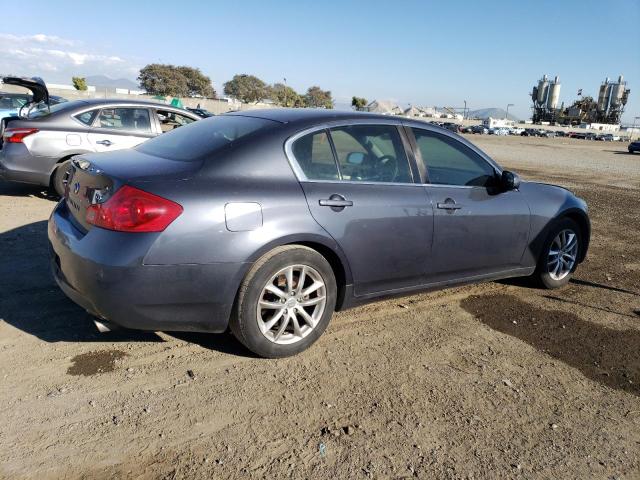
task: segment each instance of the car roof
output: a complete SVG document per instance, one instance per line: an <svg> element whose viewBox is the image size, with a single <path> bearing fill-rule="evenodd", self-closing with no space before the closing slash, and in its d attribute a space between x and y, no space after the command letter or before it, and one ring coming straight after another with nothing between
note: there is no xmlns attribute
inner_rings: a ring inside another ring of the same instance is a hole
<svg viewBox="0 0 640 480"><path fill-rule="evenodd" d="M382 115L365 112L343 111L330 109L312 108L281 108L279 109L263 109L247 110L227 113L226 115L244 116L258 118L275 121L282 123L303 123L353 119L379 119L383 120L398 119L394 116Z"/></svg>
<svg viewBox="0 0 640 480"><path fill-rule="evenodd" d="M182 110L181 108L170 105L164 103L148 101L148 100L117 99L113 98L109 99L91 98L93 99L86 99L78 100L84 102L87 106L96 105L126 104L128 105L132 104L137 105L151 106L165 108L169 108L173 109Z"/></svg>

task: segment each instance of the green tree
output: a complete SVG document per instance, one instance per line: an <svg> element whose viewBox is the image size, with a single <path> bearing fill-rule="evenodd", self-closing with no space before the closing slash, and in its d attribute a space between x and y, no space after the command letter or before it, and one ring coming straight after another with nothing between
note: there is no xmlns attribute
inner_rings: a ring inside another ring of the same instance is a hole
<svg viewBox="0 0 640 480"><path fill-rule="evenodd" d="M330 91L323 91L320 87L316 86L311 86L308 90L304 98L306 106L311 107L333 109L333 101L332 96Z"/></svg>
<svg viewBox="0 0 640 480"><path fill-rule="evenodd" d="M198 69L185 66L177 66L165 64L149 64L140 70L138 79L142 88L152 95L183 97L192 96L200 96L210 98L215 98L215 91L212 86L210 78L206 76Z"/></svg>
<svg viewBox="0 0 640 480"><path fill-rule="evenodd" d="M369 102L365 99L366 98L353 96L351 105L356 110L361 110L365 108Z"/></svg>
<svg viewBox="0 0 640 480"><path fill-rule="evenodd" d="M236 74L232 79L224 84L224 93L245 103L256 103L270 96L269 88L265 82L253 75L241 74Z"/></svg>
<svg viewBox="0 0 640 480"><path fill-rule="evenodd" d="M75 89L81 91L86 91L87 89L86 79L83 77L72 77L72 83Z"/></svg>
<svg viewBox="0 0 640 480"><path fill-rule="evenodd" d="M185 66L181 66L176 69L186 77L187 80L188 96L200 96L208 98L216 98L216 93L212 85L210 77L203 74L200 69Z"/></svg>
<svg viewBox="0 0 640 480"><path fill-rule="evenodd" d="M277 105L285 107L300 107L304 106L304 100L302 96L297 93L294 89L281 83L276 83L269 88L269 98Z"/></svg>

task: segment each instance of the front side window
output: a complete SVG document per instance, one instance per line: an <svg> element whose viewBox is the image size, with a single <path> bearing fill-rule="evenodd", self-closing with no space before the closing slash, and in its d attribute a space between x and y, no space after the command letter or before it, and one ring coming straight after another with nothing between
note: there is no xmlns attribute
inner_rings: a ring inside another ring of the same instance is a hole
<svg viewBox="0 0 640 480"><path fill-rule="evenodd" d="M461 186L477 186L488 187L495 176L495 170L489 163L462 143L448 136L425 130L412 128L418 148L426 167L429 179L429 183L434 184Z"/></svg>
<svg viewBox="0 0 640 480"><path fill-rule="evenodd" d="M151 127L149 110L145 108L107 108L100 111L98 119L98 127L108 129L135 131L143 133L151 133Z"/></svg>
<svg viewBox="0 0 640 480"><path fill-rule="evenodd" d="M294 156L305 175L310 180L339 180L339 174L326 130L308 134L298 139L293 143L292 148Z"/></svg>
<svg viewBox="0 0 640 480"><path fill-rule="evenodd" d="M396 127L391 125L352 125L343 127L331 128L330 133L336 152L341 179L347 181L406 183L412 182L412 178L409 164L400 135Z"/></svg>

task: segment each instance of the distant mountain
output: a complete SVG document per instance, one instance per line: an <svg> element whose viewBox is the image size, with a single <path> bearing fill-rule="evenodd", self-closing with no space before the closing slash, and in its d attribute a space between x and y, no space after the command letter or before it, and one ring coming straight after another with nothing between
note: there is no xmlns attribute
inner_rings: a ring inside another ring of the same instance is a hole
<svg viewBox="0 0 640 480"><path fill-rule="evenodd" d="M136 82L126 79L113 79L104 75L94 75L85 77L87 85L102 87L120 88L132 90L140 90L139 86Z"/></svg>
<svg viewBox="0 0 640 480"><path fill-rule="evenodd" d="M470 111L468 113L468 117L473 118L486 119L490 117L498 119L503 119L506 115L506 111L501 108L486 108ZM508 120L519 121L519 118L509 113Z"/></svg>

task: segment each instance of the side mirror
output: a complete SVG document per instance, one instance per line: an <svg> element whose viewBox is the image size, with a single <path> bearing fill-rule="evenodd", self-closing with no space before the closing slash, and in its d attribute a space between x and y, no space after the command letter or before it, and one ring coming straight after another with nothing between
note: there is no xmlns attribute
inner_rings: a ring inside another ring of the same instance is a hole
<svg viewBox="0 0 640 480"><path fill-rule="evenodd" d="M502 188L506 191L510 191L518 189L520 185L520 179L518 175L510 171L506 170L502 172L501 181Z"/></svg>
<svg viewBox="0 0 640 480"><path fill-rule="evenodd" d="M346 160L347 164L355 165L360 165L364 162L365 154L361 152L351 152L347 155Z"/></svg>

